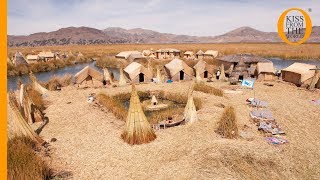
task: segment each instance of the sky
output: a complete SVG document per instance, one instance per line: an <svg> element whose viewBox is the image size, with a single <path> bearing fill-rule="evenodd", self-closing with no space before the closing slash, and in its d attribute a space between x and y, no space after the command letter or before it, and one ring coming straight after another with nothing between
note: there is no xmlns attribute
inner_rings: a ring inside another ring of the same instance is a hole
<svg viewBox="0 0 320 180"><path fill-rule="evenodd" d="M248 0L186 0L182 1L164 0L8 0L8 35L26 35L38 32L48 32L71 26L77 27L84 26L100 29L104 29L108 27L121 27L126 29L137 28L141 28L153 30L160 32L200 36L211 36L220 35L234 29L244 26L248 26L262 31L271 32L277 31L277 22L280 15L284 10L293 7L298 7L304 10L311 8L312 12L309 12L313 25L320 25L320 1L316 0Z"/></svg>

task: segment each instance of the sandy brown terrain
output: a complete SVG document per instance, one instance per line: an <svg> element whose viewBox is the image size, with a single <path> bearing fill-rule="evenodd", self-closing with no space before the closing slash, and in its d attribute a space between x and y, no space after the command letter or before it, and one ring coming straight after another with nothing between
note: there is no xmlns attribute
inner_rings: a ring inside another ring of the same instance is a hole
<svg viewBox="0 0 320 180"><path fill-rule="evenodd" d="M131 86L106 89L92 89L78 90L74 87L67 87L58 92L50 92L48 99L50 103L45 112L49 118L49 122L40 134L47 142L52 138L57 138L57 142L51 142L51 165L57 171L64 171L72 173L67 179L106 179L110 178L127 179L166 179L170 178L189 179L271 179L320 179L320 173L320 115L320 105L314 105L309 101L313 99L320 99L320 91L312 92L279 82L274 82L274 87L269 87L257 82L255 87L256 97L269 102L269 109L273 111L274 115L287 134L288 144L277 146L268 144L261 133L257 131L257 127L250 121L249 115L250 109L246 104L245 100L254 94L252 90L246 90L240 95L225 95L225 97L219 97L195 91L194 95L203 99L203 108L198 111L199 119L198 123L156 131L157 139L149 144L131 146L122 141L120 137L124 123L116 118L110 113L104 112L86 102L89 93L100 93L115 94L121 92L130 92ZM241 138L234 140L225 139L214 132L224 108L219 107L219 103L226 105L231 105L235 107L239 128L242 132L246 132L250 138ZM160 89L171 92L186 93L190 82L157 85L146 84L136 85L139 91ZM214 82L208 84L217 87L226 87L228 83Z"/></svg>

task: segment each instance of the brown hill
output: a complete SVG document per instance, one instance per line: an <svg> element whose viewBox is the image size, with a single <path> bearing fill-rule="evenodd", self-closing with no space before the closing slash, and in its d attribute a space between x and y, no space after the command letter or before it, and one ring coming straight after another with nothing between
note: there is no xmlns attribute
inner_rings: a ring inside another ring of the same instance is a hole
<svg viewBox="0 0 320 180"><path fill-rule="evenodd" d="M254 29L250 27L242 27L218 36L211 36L203 37L162 33L155 31L140 28L130 29L125 29L117 27L110 27L103 30L87 27L66 27L68 28L63 28L56 31L35 33L27 36L22 36L8 35L8 46L43 46L56 45L79 44L110 44L133 43L206 43L218 43L241 42L282 42L276 32L265 32ZM320 42L320 27L315 25L311 36L307 42Z"/></svg>

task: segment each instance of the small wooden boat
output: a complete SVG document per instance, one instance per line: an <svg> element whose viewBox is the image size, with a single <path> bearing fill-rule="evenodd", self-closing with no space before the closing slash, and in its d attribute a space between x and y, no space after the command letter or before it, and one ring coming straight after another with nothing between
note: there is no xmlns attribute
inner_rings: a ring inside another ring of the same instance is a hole
<svg viewBox="0 0 320 180"><path fill-rule="evenodd" d="M179 118L175 117L177 118L168 117L167 120L162 121L157 124L161 127L159 128L164 128L177 126L183 123L184 121L184 119L180 118L182 119L176 120Z"/></svg>

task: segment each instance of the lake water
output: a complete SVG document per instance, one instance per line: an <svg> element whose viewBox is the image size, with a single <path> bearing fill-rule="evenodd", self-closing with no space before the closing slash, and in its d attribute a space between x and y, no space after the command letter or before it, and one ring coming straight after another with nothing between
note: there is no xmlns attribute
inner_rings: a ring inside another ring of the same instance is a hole
<svg viewBox="0 0 320 180"><path fill-rule="evenodd" d="M89 66L99 71L99 72L103 72L103 70L102 69L95 66L95 61L92 62L79 64L69 66L59 69L46 72L35 73L35 75L39 81L46 81L55 75L58 76L62 76L66 74L69 74L74 75L86 66L90 65ZM320 66L320 61L312 60L284 60L277 58L270 58L270 59L273 63L275 68L280 69L286 68L287 67L296 62L306 63L315 65ZM7 86L7 90L16 90L17 88L17 83L18 79L21 79L22 83L26 83L30 82L29 75L27 74L28 75L16 76L10 76L8 77ZM114 77L117 81L119 78L119 69L115 68L108 68L109 72L114 74Z"/></svg>
<svg viewBox="0 0 320 180"><path fill-rule="evenodd" d="M100 68L95 66L95 61L92 62L77 64L70 66L65 67L60 69L52 70L53 71L34 73L34 74L41 83L41 81L45 82L49 80L52 76L62 76L66 74L70 74L74 76L75 74L84 68L84 67L89 66L97 70L102 73L103 73L103 70ZM30 83L29 74L25 74L27 75L17 76L9 76L7 80L7 90L16 90L17 88L17 83L20 78L23 84L24 83ZM108 68L109 72L114 74L114 77L117 81L119 78L119 69L115 68Z"/></svg>

